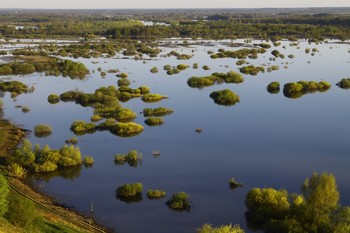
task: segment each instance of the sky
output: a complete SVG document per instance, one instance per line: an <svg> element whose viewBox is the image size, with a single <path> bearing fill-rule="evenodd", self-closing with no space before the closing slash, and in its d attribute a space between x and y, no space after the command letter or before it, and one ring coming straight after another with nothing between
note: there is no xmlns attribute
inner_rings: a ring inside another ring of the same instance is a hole
<svg viewBox="0 0 350 233"><path fill-rule="evenodd" d="M129 1L121 0L60 0L56 1L52 0L0 0L0 8L17 8L48 9L114 9L137 8L272 8L270 7L277 8L312 7L350 7L350 0L177 0L173 1L169 0L127 0Z"/></svg>

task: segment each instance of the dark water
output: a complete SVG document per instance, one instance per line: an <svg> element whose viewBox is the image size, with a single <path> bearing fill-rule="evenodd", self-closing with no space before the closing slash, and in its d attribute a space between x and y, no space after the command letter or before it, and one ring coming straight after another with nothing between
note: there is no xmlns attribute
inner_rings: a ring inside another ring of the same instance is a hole
<svg viewBox="0 0 350 233"><path fill-rule="evenodd" d="M191 89L186 83L188 77L207 75L216 72L238 71L235 59L210 59L206 51L221 48L236 50L219 44L213 47L201 46L174 49L180 53L195 54L191 60L177 60L173 57L156 59L148 62L122 59L81 59L91 70L117 68L129 74L129 79L133 81L131 87L146 85L155 93L166 94L169 98L158 103L147 104L136 98L122 105L139 113L145 107L172 107L175 112L165 118L165 125L157 127L149 127L142 122L146 119L140 114L135 121L144 124L145 130L141 135L129 138L122 138L103 132L80 136L78 145L84 155L92 155L96 161L92 168L83 168L68 178L56 177L40 182L43 191L55 196L61 202L89 215L91 201L94 206L93 217L119 232L192 232L206 222L214 225L239 224L248 231L244 215L244 199L247 192L254 187L286 188L291 193L298 192L304 180L315 172L329 172L335 174L343 205L349 205L350 187L349 172L350 158L350 123L350 91L338 88L335 84L342 78L350 77L349 66L350 60L349 45L336 43L318 45L301 42L299 48L289 46L289 42L283 42L286 48L276 47L284 55L295 54L295 59L286 58L270 61L272 48L255 60L247 60L252 64L259 65L263 64L280 65L280 70L253 76L246 75L243 84L224 84L202 89ZM20 95L15 102L5 94L5 117L32 130L36 124L47 123L53 127L53 135L47 138L30 137L32 143L48 144L53 148L61 147L66 139L74 136L68 129L74 120L89 120L94 110L71 103L50 104L45 100L49 94L78 89L90 92L101 86L116 85L118 79L111 73L103 80L96 71L83 81L76 81L61 77L46 77L39 74L12 78L30 84L35 84L36 91L32 94ZM331 89L323 93L308 94L298 99L288 99L281 93L273 95L266 92L266 86L273 81L284 83L301 80L314 81L326 80L332 84ZM179 191L187 191L194 207L188 212L174 212L165 205L167 198L159 200L149 200L145 195L148 189L164 189L170 195ZM121 184L141 181L144 186L142 201L127 204L116 198L115 191ZM234 106L226 107L214 104L209 95L212 91L227 88L239 94L242 101ZM114 154L127 152L134 148L143 153L142 163L139 167L117 166L113 163ZM169 77L162 69L165 64L176 65L181 63L189 64L191 68ZM228 182L231 176L245 185L232 191ZM319 52L314 56L304 54L305 48L318 48ZM15 105L30 106L31 112L24 114ZM148 72L155 65L160 71L156 74ZM208 72L200 68L206 64L211 68ZM156 150L162 154L156 158L151 155ZM195 128L203 128L202 134L195 133ZM199 69L192 69L192 64L198 62ZM166 48L164 54L173 49ZM100 61L92 65L91 61Z"/></svg>

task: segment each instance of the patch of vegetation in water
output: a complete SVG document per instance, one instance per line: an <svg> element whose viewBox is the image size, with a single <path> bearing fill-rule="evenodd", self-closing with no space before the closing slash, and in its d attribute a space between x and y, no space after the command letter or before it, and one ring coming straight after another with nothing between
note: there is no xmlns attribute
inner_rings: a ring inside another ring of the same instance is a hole
<svg viewBox="0 0 350 233"><path fill-rule="evenodd" d="M229 187L232 189L234 189L238 187L242 187L244 185L240 183L235 180L235 178L231 178L229 181Z"/></svg>
<svg viewBox="0 0 350 233"><path fill-rule="evenodd" d="M168 53L167 56L174 56L179 60L187 60L192 58L192 55L185 54L181 54L175 51L172 51Z"/></svg>
<svg viewBox="0 0 350 233"><path fill-rule="evenodd" d="M225 89L223 90L215 91L210 94L210 96L214 101L216 104L221 105L229 106L234 105L238 102L240 101L240 97L229 89Z"/></svg>
<svg viewBox="0 0 350 233"><path fill-rule="evenodd" d="M168 97L158 94L146 94L144 95L143 95L141 99L145 102L157 102L163 99L169 98Z"/></svg>
<svg viewBox="0 0 350 233"><path fill-rule="evenodd" d="M150 117L145 120L145 124L149 126L156 126L163 125L164 123L164 119L161 117Z"/></svg>
<svg viewBox="0 0 350 233"><path fill-rule="evenodd" d="M263 48L261 48L253 49L252 49L245 48L234 51L227 51L223 49L219 49L218 53L213 54L212 53L210 57L213 59L220 58L230 58L247 59L248 57L251 58L257 58L259 53L261 54L266 52L267 51Z"/></svg>
<svg viewBox="0 0 350 233"><path fill-rule="evenodd" d="M240 72L244 74L246 74L253 75L253 76L258 74L260 72L264 73L265 72L265 68L261 66L248 65L250 66L245 66L240 68Z"/></svg>
<svg viewBox="0 0 350 233"><path fill-rule="evenodd" d="M72 145L70 146L64 146L59 149L52 149L47 145L42 148L37 143L33 149L32 145L29 140L24 140L22 146L18 148L13 152L11 156L7 157L8 164L13 164L15 163L27 169L32 172L51 172L56 170L60 168L67 167L75 166L83 164L82 156L79 148Z"/></svg>
<svg viewBox="0 0 350 233"><path fill-rule="evenodd" d="M34 127L34 134L35 136L40 138L45 137L47 137L51 135L52 133L52 127L50 125L44 124L39 124Z"/></svg>
<svg viewBox="0 0 350 233"><path fill-rule="evenodd" d="M346 78L348 79L341 79L336 85L341 88L345 89L349 89L350 87L350 78Z"/></svg>
<svg viewBox="0 0 350 233"><path fill-rule="evenodd" d="M130 165L128 166L137 167L139 163L142 159L142 153L140 153L136 150L132 150L126 154L117 154L114 156L114 160L115 164L119 165L123 165L126 163L127 163Z"/></svg>
<svg viewBox="0 0 350 233"><path fill-rule="evenodd" d="M50 94L47 99L50 104L56 104L60 102L60 96L56 94Z"/></svg>
<svg viewBox="0 0 350 233"><path fill-rule="evenodd" d="M272 94L276 94L279 93L280 89L280 83L276 81L274 82L270 82L272 83L268 84L267 89L268 92Z"/></svg>
<svg viewBox="0 0 350 233"><path fill-rule="evenodd" d="M143 187L142 183L139 182L137 183L124 184L116 189L116 198L122 201L127 203L138 202L142 200L142 195Z"/></svg>
<svg viewBox="0 0 350 233"><path fill-rule="evenodd" d="M163 107L159 107L157 108L153 108L155 109L149 108L145 108L143 111L144 118L145 117L160 117L171 114L174 112L172 109Z"/></svg>
<svg viewBox="0 0 350 233"><path fill-rule="evenodd" d="M254 188L247 193L245 203L248 209L246 216L248 224L256 229L260 229L269 232L278 232L282 233L293 232L347 232L349 228L349 220L350 206L341 206L339 202L340 195L336 185L335 177L331 174L324 173L320 174L315 173L309 178L307 178L301 188L301 194L289 194L287 190L282 189L278 190L271 188Z"/></svg>
<svg viewBox="0 0 350 233"><path fill-rule="evenodd" d="M0 82L0 91L3 92L11 92L11 94L13 97L17 96L21 94L30 92L31 90L27 85L19 81L6 81L4 82Z"/></svg>
<svg viewBox="0 0 350 233"><path fill-rule="evenodd" d="M147 194L146 194L148 198L152 200L153 199L160 199L166 197L166 195L167 195L165 191L156 189L154 190L148 190Z"/></svg>
<svg viewBox="0 0 350 233"><path fill-rule="evenodd" d="M172 195L172 196L166 203L169 208L173 210L180 211L189 211L191 208L191 204L188 199L189 199L190 196L187 193L183 192L179 192Z"/></svg>
<svg viewBox="0 0 350 233"><path fill-rule="evenodd" d="M331 84L325 81L315 82L317 81L301 81L297 82L285 83L283 90L284 96L288 97L289 98L298 98L308 93L313 93L318 91L320 92L324 92L328 90L331 86Z"/></svg>
<svg viewBox="0 0 350 233"><path fill-rule="evenodd" d="M216 85L214 84L229 83L241 83L245 80L244 79L241 74L238 73L233 71L231 71L227 73L218 73L216 72L209 76L198 77L194 76L188 79L187 82L188 85L193 88L201 88Z"/></svg>

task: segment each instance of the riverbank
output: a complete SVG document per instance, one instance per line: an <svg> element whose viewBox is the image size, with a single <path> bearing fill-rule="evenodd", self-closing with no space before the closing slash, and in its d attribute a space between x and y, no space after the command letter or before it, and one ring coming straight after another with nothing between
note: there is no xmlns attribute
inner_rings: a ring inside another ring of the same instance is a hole
<svg viewBox="0 0 350 233"><path fill-rule="evenodd" d="M89 232L93 233L98 232L108 232L103 227L99 226L91 219L86 218L82 215L69 209L56 204L53 199L38 192L25 182L16 178L11 177L7 177L8 184L10 188L10 194L13 195L30 200L35 206L40 216L43 220L39 227L39 232L46 232L48 229L51 232L72 232L76 233L83 232ZM26 135L27 131L19 128L6 120L0 120L0 157L2 174L6 176L6 168L4 165L5 157L9 155L12 150L17 146ZM15 232L26 232L26 230L12 224L5 218L0 217L0 232L6 232L10 233Z"/></svg>

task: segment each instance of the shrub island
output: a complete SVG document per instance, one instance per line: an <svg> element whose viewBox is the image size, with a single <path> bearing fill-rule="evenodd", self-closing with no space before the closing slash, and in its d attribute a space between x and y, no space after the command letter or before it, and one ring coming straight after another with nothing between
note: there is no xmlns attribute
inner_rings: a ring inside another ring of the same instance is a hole
<svg viewBox="0 0 350 233"><path fill-rule="evenodd" d="M298 81L300 82L296 82L286 83L284 86L283 92L286 97L291 98L298 98L305 94L309 93L318 92L316 91L322 92L327 91L331 86L331 84L325 81L318 82L314 81Z"/></svg>
<svg viewBox="0 0 350 233"><path fill-rule="evenodd" d="M166 192L161 190L156 189L154 190L148 190L147 194L146 194L149 199L158 199L166 197Z"/></svg>
<svg viewBox="0 0 350 233"><path fill-rule="evenodd" d="M244 79L241 74L237 73L233 71L231 71L227 73L218 73L216 72L209 76L198 77L194 76L190 78L187 80L187 84L191 87L196 88L201 88L214 85L226 82L224 83L241 83L245 80Z"/></svg>
<svg viewBox="0 0 350 233"><path fill-rule="evenodd" d="M183 192L179 192L172 195L172 196L166 203L170 209L176 210L179 211L189 211L191 207L191 204L188 199L189 199L190 196L187 193Z"/></svg>
<svg viewBox="0 0 350 233"><path fill-rule="evenodd" d="M164 124L164 119L161 117L150 117L145 120L145 124L147 124L149 126L156 126Z"/></svg>
<svg viewBox="0 0 350 233"><path fill-rule="evenodd" d="M174 112L172 109L163 107L159 107L157 108L153 108L155 109L149 108L145 108L143 111L144 118L145 117L154 117L152 116L160 117L171 114Z"/></svg>
<svg viewBox="0 0 350 233"><path fill-rule="evenodd" d="M229 89L225 89L223 90L215 91L210 94L210 96L214 101L217 104L221 105L225 105L230 106L228 105L233 105L240 101L240 97Z"/></svg>
<svg viewBox="0 0 350 233"><path fill-rule="evenodd" d="M280 83L276 81L274 82L270 82L272 83L268 84L267 89L268 92L272 94L276 94L279 93L280 89Z"/></svg>
<svg viewBox="0 0 350 233"><path fill-rule="evenodd" d="M118 165L123 165L126 163L127 163L131 166L137 166L139 161L142 160L142 153L140 153L136 150L132 150L126 154L116 154L114 157L114 162Z"/></svg>
<svg viewBox="0 0 350 233"><path fill-rule="evenodd" d="M341 88L345 89L349 89L350 87L350 78L346 79L341 79L341 81L339 81L336 85L340 87Z"/></svg>
<svg viewBox="0 0 350 233"><path fill-rule="evenodd" d="M48 136L52 134L52 127L50 125L44 124L39 124L34 127L34 133L36 137L44 137Z"/></svg>

